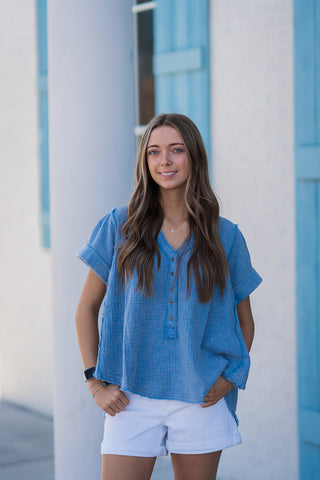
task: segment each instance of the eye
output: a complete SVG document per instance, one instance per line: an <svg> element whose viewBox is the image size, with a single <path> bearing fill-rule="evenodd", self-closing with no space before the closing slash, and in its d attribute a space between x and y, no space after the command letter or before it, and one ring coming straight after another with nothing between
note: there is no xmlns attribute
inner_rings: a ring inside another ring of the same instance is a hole
<svg viewBox="0 0 320 480"><path fill-rule="evenodd" d="M182 153L185 151L181 148L177 147L173 149L173 152L176 153Z"/></svg>
<svg viewBox="0 0 320 480"><path fill-rule="evenodd" d="M153 156L157 154L158 152L158 151L154 149L150 149L149 151L148 149L147 155L149 156Z"/></svg>

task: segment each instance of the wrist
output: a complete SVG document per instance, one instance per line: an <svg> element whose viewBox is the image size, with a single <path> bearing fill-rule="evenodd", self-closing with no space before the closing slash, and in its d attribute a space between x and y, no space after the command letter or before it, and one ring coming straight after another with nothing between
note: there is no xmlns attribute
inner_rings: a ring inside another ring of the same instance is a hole
<svg viewBox="0 0 320 480"><path fill-rule="evenodd" d="M100 380L98 379L94 379L86 382L87 384L88 389L91 395L94 393L99 386L103 384L104 383Z"/></svg>
<svg viewBox="0 0 320 480"><path fill-rule="evenodd" d="M234 388L235 386L233 383L222 375L221 374L221 378L229 385L230 389L230 390Z"/></svg>
<svg viewBox="0 0 320 480"><path fill-rule="evenodd" d="M100 381L100 384L96 386L96 388L91 392L90 392L91 394L91 398L94 398L97 393L101 390L102 390L102 388L106 387L108 384L105 382Z"/></svg>

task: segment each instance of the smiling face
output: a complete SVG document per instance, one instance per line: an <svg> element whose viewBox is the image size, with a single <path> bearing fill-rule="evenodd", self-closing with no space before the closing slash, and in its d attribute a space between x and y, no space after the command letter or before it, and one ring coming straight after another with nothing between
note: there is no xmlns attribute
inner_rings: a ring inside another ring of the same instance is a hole
<svg viewBox="0 0 320 480"><path fill-rule="evenodd" d="M161 126L153 129L150 135L146 152L147 156L147 161L150 174L153 179L163 191L177 189L184 192L187 180L190 173L190 163L184 142L177 130L170 126Z"/></svg>

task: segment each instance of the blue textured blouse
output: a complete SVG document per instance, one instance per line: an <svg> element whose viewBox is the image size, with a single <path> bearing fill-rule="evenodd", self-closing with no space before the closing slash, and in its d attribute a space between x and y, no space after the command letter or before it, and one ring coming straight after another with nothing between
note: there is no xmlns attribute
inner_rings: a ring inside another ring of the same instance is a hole
<svg viewBox="0 0 320 480"><path fill-rule="evenodd" d="M204 403L204 397L220 375L236 385L225 397L229 407L235 416L238 388L245 389L250 363L250 358L241 332L236 308L237 304L249 296L262 280L251 264L250 257L243 235L235 224L221 217L219 221L219 233L228 261L230 273L223 297L216 286L211 302L200 304L192 270L190 295L187 297L187 265L193 246L192 235L177 251L172 248L161 231L157 237L162 260L158 270L155 256L153 290L152 298L136 290L138 281L136 273L126 281L125 287L121 289L120 279L117 270L117 248L124 238L120 228L127 216L127 206L115 209L100 220L94 229L88 241L77 254L107 285L106 294L104 299L98 359L95 374L97 378L120 385L122 389L152 398L179 400L194 403Z"/></svg>

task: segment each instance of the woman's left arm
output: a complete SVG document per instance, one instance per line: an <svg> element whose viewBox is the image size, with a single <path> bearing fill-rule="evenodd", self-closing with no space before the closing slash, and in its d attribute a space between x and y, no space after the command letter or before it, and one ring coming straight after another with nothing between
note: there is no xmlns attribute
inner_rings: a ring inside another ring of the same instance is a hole
<svg viewBox="0 0 320 480"><path fill-rule="evenodd" d="M240 325L243 337L248 350L249 352L251 347L254 335L254 322L251 310L250 301L249 296L237 305L237 311ZM204 398L205 403L200 405L203 407L207 407L215 404L229 392L234 386L233 384L221 376L220 376Z"/></svg>
<svg viewBox="0 0 320 480"><path fill-rule="evenodd" d="M248 352L250 351L254 336L254 322L251 309L250 300L249 296L237 305L237 311L242 334L248 350Z"/></svg>

